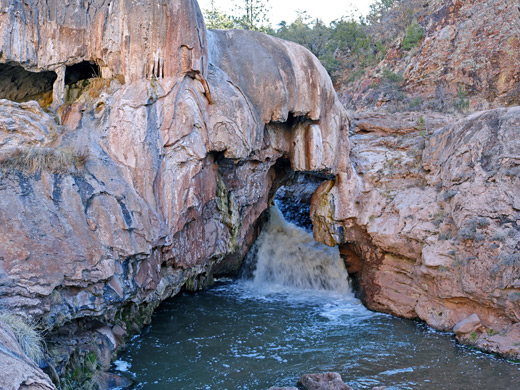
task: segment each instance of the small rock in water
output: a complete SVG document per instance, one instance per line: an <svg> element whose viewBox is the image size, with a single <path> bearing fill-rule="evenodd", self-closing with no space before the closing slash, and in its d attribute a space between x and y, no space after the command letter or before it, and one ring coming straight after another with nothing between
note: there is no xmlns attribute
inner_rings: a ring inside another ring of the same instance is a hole
<svg viewBox="0 0 520 390"><path fill-rule="evenodd" d="M133 383L131 380L123 376L108 372L98 372L96 378L96 380L100 389L105 390L103 389L126 388L130 387Z"/></svg>
<svg viewBox="0 0 520 390"><path fill-rule="evenodd" d="M335 372L329 372L325 373L311 374L302 375L299 380L299 384L306 390L353 390L351 387L344 383L342 379L340 374Z"/></svg>

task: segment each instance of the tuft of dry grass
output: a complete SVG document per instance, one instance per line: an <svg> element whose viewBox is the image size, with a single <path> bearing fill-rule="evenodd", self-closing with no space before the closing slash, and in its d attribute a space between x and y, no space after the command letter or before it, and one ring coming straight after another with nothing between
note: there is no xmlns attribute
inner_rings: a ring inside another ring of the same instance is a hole
<svg viewBox="0 0 520 390"><path fill-rule="evenodd" d="M0 313L0 320L4 322L12 331L26 356L38 366L43 358L44 345L42 336L35 328L33 325L29 324L21 317L17 315L6 313Z"/></svg>
<svg viewBox="0 0 520 390"><path fill-rule="evenodd" d="M62 174L75 173L83 171L89 156L88 150L82 150L71 148L26 147L28 148L19 148L10 153L0 157L0 169L6 171L19 171L30 174L38 173L42 171L46 171L56 174Z"/></svg>

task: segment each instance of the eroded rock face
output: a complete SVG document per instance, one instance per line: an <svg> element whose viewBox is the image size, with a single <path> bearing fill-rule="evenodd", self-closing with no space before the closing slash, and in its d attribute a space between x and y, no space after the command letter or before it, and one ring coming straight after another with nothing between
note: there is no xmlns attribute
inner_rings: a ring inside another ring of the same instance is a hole
<svg viewBox="0 0 520 390"><path fill-rule="evenodd" d="M0 364L2 368L0 372L0 383L5 390L55 390L56 388L45 373L36 366L34 362L27 358L11 330L5 323L0 320Z"/></svg>
<svg viewBox="0 0 520 390"><path fill-rule="evenodd" d="M143 79L153 74L158 78L178 77L179 73L193 71L204 75L208 67L206 38L203 19L195 0L170 0L137 1L117 0L109 2L102 0L91 0L76 2L50 2L2 0L0 4L0 62L16 62L23 65L27 70L52 70L84 61L96 61L101 68L103 78L122 74L127 82Z"/></svg>
<svg viewBox="0 0 520 390"><path fill-rule="evenodd" d="M412 318L421 318L436 329L452 330L455 325L473 314L482 320L482 326L459 338L473 344L517 358L520 354L517 331L520 315L519 245L520 141L517 129L520 124L520 107L478 113L457 121L447 117L436 116L363 114L353 118L351 158L355 171L341 192L333 182L323 183L314 195L311 213L317 239L331 245L340 244L353 273L358 275L364 300L370 308ZM349 193L348 204L342 215L332 207L338 197Z"/></svg>
<svg viewBox="0 0 520 390"><path fill-rule="evenodd" d="M209 46L199 7L194 0L118 2L93 1L76 3L52 2L41 3L2 1L0 9L0 62L22 64L26 70L55 70L54 107L67 95L68 101L49 114L35 104L0 100L0 160L14 152L33 160L33 151L43 147L57 151L53 157L88 151L85 168L73 166L59 174L46 168L57 162L40 161L30 170L4 164L0 174L0 263L1 308L39 321L59 345L53 363L60 375L74 351L94 352L103 367L126 337L148 321L154 308L163 300L177 293L183 287L195 290L210 284L216 264L224 264L227 271L237 266L258 232L259 218L272 199L276 187L291 170L310 170L334 174L348 169L348 144L348 117L338 101L325 70L309 52L299 46L252 32L210 32ZM102 75L70 93L72 87L63 85L67 65L85 61L99 64ZM78 342L73 349L66 345L71 338ZM255 48L240 55L240 48ZM255 63L269 64L256 68Z"/></svg>

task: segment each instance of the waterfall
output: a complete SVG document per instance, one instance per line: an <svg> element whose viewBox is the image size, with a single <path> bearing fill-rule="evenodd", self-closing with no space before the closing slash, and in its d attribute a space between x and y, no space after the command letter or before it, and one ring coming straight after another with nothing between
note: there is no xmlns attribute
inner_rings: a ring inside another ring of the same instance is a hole
<svg viewBox="0 0 520 390"><path fill-rule="evenodd" d="M314 240L313 236L309 232L286 221L276 205L270 208L270 217L262 232L245 260L246 275L254 285L261 286L269 285L284 288L336 291L350 295L350 288L347 270L337 248L331 248Z"/></svg>

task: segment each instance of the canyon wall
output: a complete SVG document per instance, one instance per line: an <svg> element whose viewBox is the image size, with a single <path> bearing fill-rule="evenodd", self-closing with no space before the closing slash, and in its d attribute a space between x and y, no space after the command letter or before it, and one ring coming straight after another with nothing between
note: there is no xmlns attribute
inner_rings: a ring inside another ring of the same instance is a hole
<svg viewBox="0 0 520 390"><path fill-rule="evenodd" d="M56 383L76 365L95 359L96 366L104 370L124 340L148 322L155 307L182 289L196 290L211 284L214 273L233 273L261 229L262 217L277 188L297 170L335 178L322 184L313 196L311 213L316 239L331 245L339 245L351 272L358 280L364 302L372 309L423 320L438 329L454 330L461 340L514 358L520 355L519 209L520 178L519 109L513 108L481 112L462 119L437 114L356 114L352 123L337 98L326 71L309 51L295 44L251 31L206 31L196 0L45 2L0 0L0 275L0 303L2 311L17 314L46 331L49 348L43 364ZM12 380L14 390L26 385L41 374L34 365ZM15 351L17 347L2 341L5 350Z"/></svg>
<svg viewBox="0 0 520 390"><path fill-rule="evenodd" d="M520 142L518 130L520 123L520 107L479 112L459 120L439 114L395 114L365 113L354 115L351 130L351 156L354 172L347 184L349 207L338 211L334 207L335 199L345 195L334 186L334 181L323 183L313 195L311 214L316 238L330 245L339 245L351 272L359 283L363 299L369 308L405 317L422 319L434 328L454 332L461 341L517 359L520 355Z"/></svg>
<svg viewBox="0 0 520 390"><path fill-rule="evenodd" d="M3 86L0 107L0 265L1 310L18 314L45 330L49 344L46 363L55 379L93 356L101 368L107 370L111 357L127 336L139 330L160 302L184 288L194 291L211 283L215 266L222 272L234 271L259 231L260 218L282 180L294 171L303 170L334 174L348 168L348 117L338 100L326 71L309 51L295 44L250 31L206 32L196 0L154 1L19 2L2 0L0 8L0 71L9 71L11 84ZM13 389L26 382L16 376ZM87 66L86 76L76 65ZM31 100L36 94L42 106Z"/></svg>

